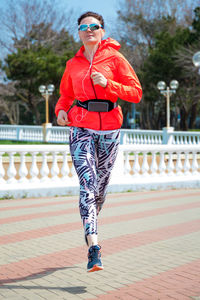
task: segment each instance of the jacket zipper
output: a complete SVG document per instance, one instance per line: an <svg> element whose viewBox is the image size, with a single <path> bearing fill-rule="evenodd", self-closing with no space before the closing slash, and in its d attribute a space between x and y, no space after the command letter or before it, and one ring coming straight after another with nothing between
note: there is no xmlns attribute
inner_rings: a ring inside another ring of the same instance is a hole
<svg viewBox="0 0 200 300"><path fill-rule="evenodd" d="M97 96L93 82L93 81L91 77L91 70L92 66L91 64L90 71L90 78L93 89L95 96L96 99L98 99ZM98 112L99 116L100 127L100 131L102 127L102 123L101 116L100 112ZM93 58L94 60L94 57Z"/></svg>

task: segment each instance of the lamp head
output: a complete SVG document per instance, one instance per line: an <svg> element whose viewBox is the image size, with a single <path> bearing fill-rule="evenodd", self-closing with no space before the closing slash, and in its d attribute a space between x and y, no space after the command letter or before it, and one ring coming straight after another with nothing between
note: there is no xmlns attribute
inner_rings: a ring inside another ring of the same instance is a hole
<svg viewBox="0 0 200 300"><path fill-rule="evenodd" d="M166 88L166 83L163 81L159 81L157 84L157 86L158 90L162 91L163 90Z"/></svg>
<svg viewBox="0 0 200 300"><path fill-rule="evenodd" d="M46 86L44 85L40 85L39 87L39 91L42 95L46 90Z"/></svg>
<svg viewBox="0 0 200 300"><path fill-rule="evenodd" d="M47 87L47 89L49 93L53 93L53 92L55 88L53 84L49 84Z"/></svg>
<svg viewBox="0 0 200 300"><path fill-rule="evenodd" d="M170 83L170 87L172 90L176 90L178 88L179 84L177 80L172 80Z"/></svg>
<svg viewBox="0 0 200 300"><path fill-rule="evenodd" d="M192 61L193 59L193 63L195 67L199 67L200 69L200 51L196 52L193 56Z"/></svg>

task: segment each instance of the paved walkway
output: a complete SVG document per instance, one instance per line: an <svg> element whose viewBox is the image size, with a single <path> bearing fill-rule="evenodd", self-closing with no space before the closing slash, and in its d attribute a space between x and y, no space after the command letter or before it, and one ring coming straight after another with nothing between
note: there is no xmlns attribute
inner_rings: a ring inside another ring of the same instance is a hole
<svg viewBox="0 0 200 300"><path fill-rule="evenodd" d="M61 197L34 199L4 200L0 201L0 299L30 300L85 299L112 300L110 299L133 300L159 300L178 299L183 300L200 299L200 189L192 190L179 190L140 192L108 195L106 203L99 217L99 229L100 243L102 247L102 258L105 269L99 272L91 273L86 273L87 255L87 249L84 243L83 233L78 210L78 197Z"/></svg>

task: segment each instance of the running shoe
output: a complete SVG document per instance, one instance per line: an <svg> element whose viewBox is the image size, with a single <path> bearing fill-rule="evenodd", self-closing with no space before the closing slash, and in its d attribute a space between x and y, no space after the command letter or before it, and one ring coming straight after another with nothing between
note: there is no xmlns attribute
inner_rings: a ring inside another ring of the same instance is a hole
<svg viewBox="0 0 200 300"><path fill-rule="evenodd" d="M100 249L102 248L98 245L95 245L90 247L88 253L88 257L87 272L91 272L103 270L104 269L101 260L101 254Z"/></svg>

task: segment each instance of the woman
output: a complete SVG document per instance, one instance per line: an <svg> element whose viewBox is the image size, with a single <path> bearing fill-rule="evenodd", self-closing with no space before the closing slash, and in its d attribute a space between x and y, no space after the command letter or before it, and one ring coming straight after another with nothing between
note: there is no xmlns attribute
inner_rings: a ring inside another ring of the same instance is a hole
<svg viewBox="0 0 200 300"><path fill-rule="evenodd" d="M104 269L101 262L100 246L98 245L97 232L97 217L105 200L106 192L114 162L116 158L119 141L119 130L122 124L123 118L122 112L120 107L117 103L118 97L126 101L137 103L141 100L142 92L141 86L137 77L133 69L123 55L118 52L120 46L118 42L110 38L102 40L105 33L104 26L104 21L101 15L91 12L87 12L80 16L78 20L78 33L83 45L74 57L67 62L65 71L62 78L60 88L61 96L56 105L55 112L57 116L57 123L62 126L70 125L70 150L74 166L78 175L80 184L80 199L79 203L80 213L83 223L86 243L89 246L87 272L91 272ZM77 101L76 105L71 108L75 98Z"/></svg>

